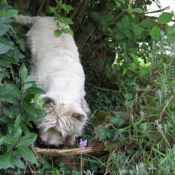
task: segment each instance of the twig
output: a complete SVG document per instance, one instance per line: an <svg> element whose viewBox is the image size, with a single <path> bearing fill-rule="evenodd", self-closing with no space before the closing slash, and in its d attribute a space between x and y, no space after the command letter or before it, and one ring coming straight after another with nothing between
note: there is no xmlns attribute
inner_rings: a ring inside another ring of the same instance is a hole
<svg viewBox="0 0 175 175"><path fill-rule="evenodd" d="M164 12L162 11L167 10L171 7L169 6L167 7L166 7L162 9L154 11L148 12L145 13L147 14L160 12Z"/></svg>
<svg viewBox="0 0 175 175"><path fill-rule="evenodd" d="M95 86L94 87L94 88L99 89L105 91L109 91L117 93L119 93L119 91L108 89Z"/></svg>
<svg viewBox="0 0 175 175"><path fill-rule="evenodd" d="M166 104L163 109L160 115L159 121L161 122L163 114L168 105L171 101L173 99L174 95L173 94Z"/></svg>
<svg viewBox="0 0 175 175"><path fill-rule="evenodd" d="M80 155L81 153L83 154L87 154L85 153L89 154L96 153L104 152L104 147L105 149L104 145L98 145L94 146L86 147L83 151L82 148L65 149L49 149L37 148L36 146L35 151L38 153L45 155L57 156L60 155L65 156Z"/></svg>
<svg viewBox="0 0 175 175"><path fill-rule="evenodd" d="M111 23L108 25L110 26L116 22L118 18L119 20L120 16L121 16L128 11L125 10L123 11L119 14L119 15L115 17ZM141 0L137 1L134 5L133 3L132 7L133 8L138 4L143 1L145 0Z"/></svg>

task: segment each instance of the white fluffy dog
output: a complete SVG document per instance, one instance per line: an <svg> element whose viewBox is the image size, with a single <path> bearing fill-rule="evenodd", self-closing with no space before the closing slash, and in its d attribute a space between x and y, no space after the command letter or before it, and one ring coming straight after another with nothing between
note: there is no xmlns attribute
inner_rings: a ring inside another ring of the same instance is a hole
<svg viewBox="0 0 175 175"><path fill-rule="evenodd" d="M38 17L16 16L15 19L16 22L24 25L29 24L33 25L31 29L27 32L27 44L31 50L32 56L32 73L37 84L43 84L46 94L41 95L41 97L45 102L44 108L47 114L45 117L40 119L35 122L40 131L40 136L43 141L48 145L53 145L58 146L64 144L68 146L74 145L75 137L80 136L83 128L87 120L87 113L89 109L86 102L84 98L85 94L84 88L84 84L85 78L83 69L79 59L79 54L75 43L73 38L70 34L66 34L62 33L62 35L58 37L54 37L54 30L58 29L57 28L55 23L59 21L54 21L54 17ZM68 27L59 22L62 28Z"/></svg>

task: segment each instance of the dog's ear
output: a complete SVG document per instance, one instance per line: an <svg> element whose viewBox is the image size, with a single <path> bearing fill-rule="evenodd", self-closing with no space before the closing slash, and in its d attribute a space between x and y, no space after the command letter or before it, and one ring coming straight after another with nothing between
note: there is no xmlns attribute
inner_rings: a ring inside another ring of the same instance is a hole
<svg viewBox="0 0 175 175"><path fill-rule="evenodd" d="M86 120L86 116L82 114L78 113L73 113L72 116L73 117L80 121L81 122L85 121Z"/></svg>
<svg viewBox="0 0 175 175"><path fill-rule="evenodd" d="M83 99L85 98L81 99L81 105L85 113L90 113L90 110L87 103L85 99Z"/></svg>
<svg viewBox="0 0 175 175"><path fill-rule="evenodd" d="M44 104L51 104L55 105L55 101L50 97L46 94L42 95L40 97L44 102Z"/></svg>

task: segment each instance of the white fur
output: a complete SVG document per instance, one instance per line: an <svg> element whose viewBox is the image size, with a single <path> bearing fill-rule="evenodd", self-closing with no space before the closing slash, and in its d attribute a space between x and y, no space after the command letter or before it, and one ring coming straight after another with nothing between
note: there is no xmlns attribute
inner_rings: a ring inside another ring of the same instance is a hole
<svg viewBox="0 0 175 175"><path fill-rule="evenodd" d="M87 113L89 109L86 102L84 98L85 94L84 88L84 84L85 78L83 69L79 59L79 54L75 43L73 38L70 34L66 34L62 33L61 37L54 37L54 31L56 28L56 22L53 17L34 17L16 16L15 18L16 22L23 24L33 24L32 28L28 31L27 36L27 44L31 50L32 54L32 69L31 71L34 76L35 81L39 84L43 84L46 94L41 95L41 97L45 102L45 108L47 115L35 122L37 126L40 130L40 137L46 144L58 146L62 144L73 145L76 137L81 135L82 131L87 119ZM64 29L69 27L64 25L59 22Z"/></svg>

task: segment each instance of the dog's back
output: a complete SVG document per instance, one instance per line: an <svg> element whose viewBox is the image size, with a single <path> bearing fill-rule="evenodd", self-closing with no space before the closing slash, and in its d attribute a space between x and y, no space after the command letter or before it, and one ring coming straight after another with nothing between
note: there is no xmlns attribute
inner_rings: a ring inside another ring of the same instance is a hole
<svg viewBox="0 0 175 175"><path fill-rule="evenodd" d="M63 50L64 51L71 51L72 54L73 52L73 58L78 61L79 61L79 56L77 48L74 40L72 35L63 33L62 32L61 36L57 37L54 36L54 30L58 30L56 24L56 22L58 22L62 29L63 28L69 28L69 26L66 26L58 21L56 21L55 22L54 17L31 17L19 15L15 17L15 21L23 25L33 25L32 27L27 34L27 45L30 47L33 57L38 58L42 58L46 53L48 51L52 52L56 54L61 54Z"/></svg>

